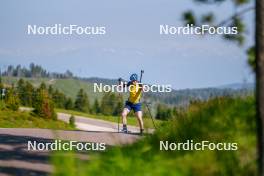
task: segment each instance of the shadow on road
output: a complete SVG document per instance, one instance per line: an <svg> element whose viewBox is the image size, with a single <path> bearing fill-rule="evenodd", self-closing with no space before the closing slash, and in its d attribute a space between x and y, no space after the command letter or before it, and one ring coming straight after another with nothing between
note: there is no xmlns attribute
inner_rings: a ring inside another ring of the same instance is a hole
<svg viewBox="0 0 264 176"><path fill-rule="evenodd" d="M63 131L59 130L57 131L53 131L46 129L3 129L1 134L0 132L0 175L20 175L25 176L44 175L48 175L53 172L53 168L49 161L50 161L50 151L28 151L28 141L36 141L36 143L49 143L54 142L54 139L67 140L72 140L82 142L105 143L109 147L116 145L131 144L142 137L137 133L129 133L127 134L115 132L87 131ZM81 159L87 160L89 151L82 150L84 151L78 151L76 156Z"/></svg>
<svg viewBox="0 0 264 176"><path fill-rule="evenodd" d="M43 164L47 166L48 166L49 162L49 159L48 152L44 151L43 152L35 151L28 151L27 148L27 144L29 140L32 141L41 142L45 143L48 142L52 142L52 140L48 139L38 138L23 136L8 135L4 134L0 134L0 174L15 175L23 175L27 176L38 175L48 175L51 169L43 167Z"/></svg>
<svg viewBox="0 0 264 176"><path fill-rule="evenodd" d="M28 169L18 168L14 169L13 167L0 167L0 173L3 174L18 176L43 176L50 175L47 172L39 171L32 170Z"/></svg>

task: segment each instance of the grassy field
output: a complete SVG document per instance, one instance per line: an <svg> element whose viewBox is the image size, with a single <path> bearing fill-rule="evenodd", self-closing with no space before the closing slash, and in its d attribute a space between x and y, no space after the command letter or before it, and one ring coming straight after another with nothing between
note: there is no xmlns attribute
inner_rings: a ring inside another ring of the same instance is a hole
<svg viewBox="0 0 264 176"><path fill-rule="evenodd" d="M109 116L101 115L89 114L81 112L71 110L57 109L56 108L56 112L58 112L70 114L80 116L92 118L104 120L116 123L118 119L116 118L119 118L116 116ZM154 128L153 124L150 118L149 117L145 117L147 118L144 118L144 124L145 128ZM127 121L129 125L138 126L138 122L136 118L137 117L129 117L128 116ZM159 125L164 121L159 120L155 120L155 124L158 125ZM120 120L120 124L121 122L121 116L120 118L119 116Z"/></svg>
<svg viewBox="0 0 264 176"><path fill-rule="evenodd" d="M31 115L30 112L18 112L7 110L1 110L0 113L0 127L3 128L39 128L56 129L67 130L71 130L75 129L73 128L66 123L58 120L59 121L50 120L35 116Z"/></svg>
<svg viewBox="0 0 264 176"><path fill-rule="evenodd" d="M121 175L119 176L154 175L191 176L191 175L200 176L252 176L256 175L256 138L255 115L255 101L253 97L235 99L229 98L217 98L204 103L198 102L190 105L189 109L167 123L163 123L153 135L147 136L136 143L127 146L119 147L114 147L102 153L89 154L90 161L83 161L76 158L74 152L69 155L61 155L55 154L52 160L55 167L55 175L63 175L67 176L76 175L82 176L89 175ZM160 141L165 141L179 143L188 141L193 139L194 143L206 140L216 144L220 142L229 143L237 143L238 150L211 150L207 149L203 150L182 150L160 151ZM66 170L65 167L70 168Z"/></svg>

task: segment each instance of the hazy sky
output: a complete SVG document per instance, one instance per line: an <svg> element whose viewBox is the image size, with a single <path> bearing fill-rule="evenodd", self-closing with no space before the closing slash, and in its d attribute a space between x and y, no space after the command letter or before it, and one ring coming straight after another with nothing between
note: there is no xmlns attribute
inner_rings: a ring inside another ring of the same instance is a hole
<svg viewBox="0 0 264 176"><path fill-rule="evenodd" d="M246 46L240 48L231 42L226 41L216 36L199 37L195 36L159 36L159 24L167 24L178 26L183 25L181 19L182 12L189 9L194 9L199 12L206 12L212 10L216 10L220 21L231 15L233 8L230 2L219 5L208 6L193 4L191 0L135 0L131 1L121 0L99 0L95 1L81 0L64 1L60 0L28 0L24 1L16 0L2 0L0 4L0 68L4 69L9 64L16 64L27 65L31 62L39 64L51 71L63 72L68 68L75 74L83 77L126 78L133 72L140 72L140 68L145 70L144 80L148 83L157 84L172 84L175 89L216 86L246 81L252 82L253 76L246 62L245 48L252 45L253 35L253 13L248 13L244 18L248 25ZM27 24L44 26L58 24L66 25L73 24L84 26L98 25L107 27L107 34L103 36L37 36L27 35Z"/></svg>

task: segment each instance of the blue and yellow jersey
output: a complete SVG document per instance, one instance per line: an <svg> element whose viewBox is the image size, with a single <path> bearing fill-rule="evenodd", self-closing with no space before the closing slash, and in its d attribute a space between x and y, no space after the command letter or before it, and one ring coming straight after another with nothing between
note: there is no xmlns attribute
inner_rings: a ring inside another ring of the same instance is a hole
<svg viewBox="0 0 264 176"><path fill-rule="evenodd" d="M129 87L129 94L130 92L129 96L128 101L134 104L135 104L139 103L142 93L142 89L139 83L130 83L128 87Z"/></svg>

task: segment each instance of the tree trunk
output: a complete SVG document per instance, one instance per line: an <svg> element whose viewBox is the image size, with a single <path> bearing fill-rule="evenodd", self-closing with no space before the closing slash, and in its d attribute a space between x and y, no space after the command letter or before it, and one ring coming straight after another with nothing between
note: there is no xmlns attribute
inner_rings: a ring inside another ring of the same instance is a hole
<svg viewBox="0 0 264 176"><path fill-rule="evenodd" d="M257 145L258 151L258 170L259 176L264 176L264 127L264 75L264 0L256 0L256 35L255 33L256 39L256 90L257 116L256 114L257 122L257 129L258 147Z"/></svg>

